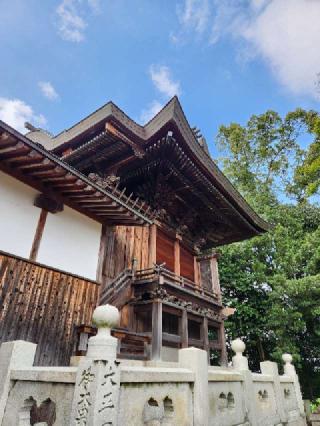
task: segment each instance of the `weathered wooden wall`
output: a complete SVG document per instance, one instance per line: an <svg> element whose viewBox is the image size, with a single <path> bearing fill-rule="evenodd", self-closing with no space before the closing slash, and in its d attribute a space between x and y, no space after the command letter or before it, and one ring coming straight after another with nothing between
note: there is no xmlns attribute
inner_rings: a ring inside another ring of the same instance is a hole
<svg viewBox="0 0 320 426"><path fill-rule="evenodd" d="M33 342L38 344L35 365L69 365L69 360L72 353L75 334L75 327L81 324L90 324L93 311L98 301L99 285L94 282L0 252L0 342L21 339Z"/></svg>
<svg viewBox="0 0 320 426"><path fill-rule="evenodd" d="M137 261L137 269L143 269L148 268L149 240L149 227L118 226L106 228L106 245L105 258L102 269L102 282L108 283L126 268L130 268L134 257Z"/></svg>
<svg viewBox="0 0 320 426"><path fill-rule="evenodd" d="M163 232L157 228L157 236L156 255L157 263L160 264L165 263L165 267L174 273L175 265L174 239L169 237Z"/></svg>

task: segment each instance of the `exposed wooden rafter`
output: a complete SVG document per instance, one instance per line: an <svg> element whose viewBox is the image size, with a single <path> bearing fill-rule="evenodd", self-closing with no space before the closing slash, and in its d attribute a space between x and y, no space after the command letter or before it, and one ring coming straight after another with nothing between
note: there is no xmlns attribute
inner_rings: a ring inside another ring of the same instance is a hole
<svg viewBox="0 0 320 426"><path fill-rule="evenodd" d="M137 200L133 200L115 188L102 187L67 164L62 160L0 121L0 168L4 171L33 186L51 199L55 200L56 206L64 203L101 222L107 222L111 224L118 224L138 225L152 223L152 218L144 207L143 203ZM45 195L41 195L36 203L42 208L54 212L51 208L53 204L43 203ZM95 209L97 205L105 208L103 214Z"/></svg>

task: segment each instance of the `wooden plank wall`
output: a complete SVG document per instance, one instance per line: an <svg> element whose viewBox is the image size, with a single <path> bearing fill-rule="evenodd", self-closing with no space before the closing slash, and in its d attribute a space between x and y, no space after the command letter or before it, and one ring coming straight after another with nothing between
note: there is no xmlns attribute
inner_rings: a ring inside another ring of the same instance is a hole
<svg viewBox="0 0 320 426"><path fill-rule="evenodd" d="M131 263L133 258L137 259L137 269L144 269L149 267L148 263L149 243L149 227L119 226L107 229L107 238L105 256L105 261L103 265L102 277L102 281L107 284L125 269L131 267Z"/></svg>
<svg viewBox="0 0 320 426"><path fill-rule="evenodd" d="M181 276L185 277L191 280L191 281L195 281L194 259L194 257L192 253L188 250L182 246L180 246L180 272Z"/></svg>
<svg viewBox="0 0 320 426"><path fill-rule="evenodd" d="M175 256L174 244L175 240L166 235L165 233L158 229L157 232L156 260L158 264L165 263L165 267L174 273L175 267L175 261L174 254Z"/></svg>
<svg viewBox="0 0 320 426"><path fill-rule="evenodd" d="M72 354L75 335L75 327L81 324L91 324L92 313L98 301L99 285L94 282L16 257L0 252L0 342L20 339L38 343L36 355L35 365L69 365L69 361Z"/></svg>

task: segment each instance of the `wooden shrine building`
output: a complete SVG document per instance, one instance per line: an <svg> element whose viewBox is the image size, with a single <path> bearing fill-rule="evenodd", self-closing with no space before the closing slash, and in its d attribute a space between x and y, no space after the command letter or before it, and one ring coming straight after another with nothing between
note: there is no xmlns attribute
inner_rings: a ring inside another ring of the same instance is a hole
<svg viewBox="0 0 320 426"><path fill-rule="evenodd" d="M178 100L175 96L146 126L139 126L112 103L107 104L69 129L55 136L29 126L30 131L25 137L4 124L0 123L0 193L4 193L1 225L11 242L1 240L0 253L1 341L23 338L39 343L47 358L38 355L39 363L68 363L75 342L77 354L85 349L86 336L91 332L89 316L95 304L112 303L121 311L121 325L114 333L120 339L119 356L134 358L149 358L175 361L180 347L195 346L207 350L210 362L225 362L224 314L220 291L216 247L255 236L267 230L268 226L250 207L213 162L204 139L196 130L190 127ZM24 211L14 207L21 204L22 188L15 194L17 182L31 193ZM38 321L47 321L49 336L38 335ZM50 350L57 337L61 345ZM19 319L26 324L19 331ZM23 231L24 244L18 241ZM28 245L24 234L28 234Z"/></svg>

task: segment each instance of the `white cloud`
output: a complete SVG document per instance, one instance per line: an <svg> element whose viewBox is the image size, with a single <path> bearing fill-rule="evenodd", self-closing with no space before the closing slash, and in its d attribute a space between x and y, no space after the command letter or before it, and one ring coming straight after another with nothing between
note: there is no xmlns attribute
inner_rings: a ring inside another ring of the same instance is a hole
<svg viewBox="0 0 320 426"><path fill-rule="evenodd" d="M234 30L240 28L243 19L241 5L239 0L224 0L220 1L218 0L214 0L213 3L214 6L213 11L213 17L211 25L211 33L209 38L209 42L213 44L218 42L220 38L226 34L237 32Z"/></svg>
<svg viewBox="0 0 320 426"><path fill-rule="evenodd" d="M151 120L163 107L163 104L156 100L155 100L151 102L146 109L142 110L139 122L142 124L144 124Z"/></svg>
<svg viewBox="0 0 320 426"><path fill-rule="evenodd" d="M247 61L257 58L261 58L281 85L291 93L298 95L305 95L317 98L319 93L316 87L320 70L320 57L319 53L320 37L319 23L320 19L320 0L212 0L205 15L210 18L200 20L201 24L193 24L199 14L203 14L203 6L201 1L185 0L184 14L178 13L178 19L185 24L189 23L195 32L210 33L209 43L217 43L223 37L231 38L238 50L237 57Z"/></svg>
<svg viewBox="0 0 320 426"><path fill-rule="evenodd" d="M320 37L319 25L320 19L320 2L316 0L272 0L258 15L253 17L241 31L242 37L250 43L252 47L265 61L272 70L279 82L291 92L298 95L305 94L316 98L318 94L315 87L317 76L320 71L320 57L319 53Z"/></svg>
<svg viewBox="0 0 320 426"><path fill-rule="evenodd" d="M269 0L251 0L251 7L252 7L257 10L261 9L267 4L271 1Z"/></svg>
<svg viewBox="0 0 320 426"><path fill-rule="evenodd" d="M0 119L8 124L20 132L25 133L24 123L27 121L33 122L35 125L44 126L46 123L46 118L42 115L36 115L33 110L32 107L25 103L25 102L18 99L12 99L4 98L0 97Z"/></svg>
<svg viewBox="0 0 320 426"><path fill-rule="evenodd" d="M101 0L88 0L88 5L94 13L100 13L101 9Z"/></svg>
<svg viewBox="0 0 320 426"><path fill-rule="evenodd" d="M184 5L179 7L178 7L177 11L179 20L181 24L189 29L194 29L196 32L201 33L205 30L209 19L210 13L209 0L185 0Z"/></svg>
<svg viewBox="0 0 320 426"><path fill-rule="evenodd" d="M151 65L149 69L149 75L155 87L158 91L164 101L166 101L170 98L181 93L180 82L172 80L171 72L168 66L160 65ZM147 122L157 114L164 106L164 102L160 102L159 100L153 100L141 113L139 122L143 124Z"/></svg>
<svg viewBox="0 0 320 426"><path fill-rule="evenodd" d="M160 65L162 66L151 65L149 72L151 78L153 83L159 92L167 97L172 97L180 94L180 82L172 80L170 69L166 66Z"/></svg>
<svg viewBox="0 0 320 426"><path fill-rule="evenodd" d="M101 0L62 0L56 10L58 18L58 34L65 40L78 43L83 41L85 38L85 31L88 26L87 20L83 17L87 17L90 15L98 15L101 11Z"/></svg>
<svg viewBox="0 0 320 426"><path fill-rule="evenodd" d="M80 4L79 0L63 0L59 5L56 10L58 17L58 31L61 37L65 40L75 42L80 42L84 40L84 32L87 26L87 24L84 19L80 16L79 5Z"/></svg>
<svg viewBox="0 0 320 426"><path fill-rule="evenodd" d="M50 82L40 81L38 84L39 87L43 95L50 100L55 100L59 98L59 96L52 84Z"/></svg>

